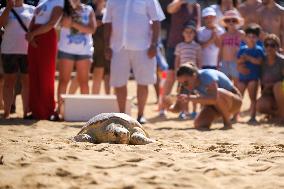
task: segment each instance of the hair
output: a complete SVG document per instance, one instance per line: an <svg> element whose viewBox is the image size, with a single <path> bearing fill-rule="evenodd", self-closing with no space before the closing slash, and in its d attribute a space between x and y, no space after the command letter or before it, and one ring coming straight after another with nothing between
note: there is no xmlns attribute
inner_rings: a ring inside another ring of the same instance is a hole
<svg viewBox="0 0 284 189"><path fill-rule="evenodd" d="M177 75L177 77L183 76L185 75L189 76L193 76L193 75L198 73L198 68L191 62L189 62L185 64L179 67L179 68L176 75Z"/></svg>
<svg viewBox="0 0 284 189"><path fill-rule="evenodd" d="M73 12L74 11L69 1L70 0L64 0L64 5L63 10L64 14L70 16Z"/></svg>
<svg viewBox="0 0 284 189"><path fill-rule="evenodd" d="M265 37L264 42L265 43L268 41L272 41L276 44L277 48L280 48L281 46L280 40L278 36L274 34L269 34Z"/></svg>
<svg viewBox="0 0 284 189"><path fill-rule="evenodd" d="M261 26L257 25L259 24L252 23L250 24L246 27L245 32L247 34L253 34L259 37L260 33L262 29L261 30Z"/></svg>
<svg viewBox="0 0 284 189"><path fill-rule="evenodd" d="M238 5L238 0L232 0L233 2L233 6L236 8ZM222 0L217 0L217 4L220 5L222 4Z"/></svg>

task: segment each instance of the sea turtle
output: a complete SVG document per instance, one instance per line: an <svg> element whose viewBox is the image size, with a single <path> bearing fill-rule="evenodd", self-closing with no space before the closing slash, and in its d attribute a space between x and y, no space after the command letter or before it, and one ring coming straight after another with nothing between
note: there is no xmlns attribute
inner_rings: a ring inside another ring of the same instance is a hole
<svg viewBox="0 0 284 189"><path fill-rule="evenodd" d="M136 145L142 145L155 142L151 138L150 140L149 136L143 128L141 124L137 121L128 115L123 113L102 113L92 118L86 123L78 134L74 138L75 141L80 142L103 143L129 144Z"/></svg>

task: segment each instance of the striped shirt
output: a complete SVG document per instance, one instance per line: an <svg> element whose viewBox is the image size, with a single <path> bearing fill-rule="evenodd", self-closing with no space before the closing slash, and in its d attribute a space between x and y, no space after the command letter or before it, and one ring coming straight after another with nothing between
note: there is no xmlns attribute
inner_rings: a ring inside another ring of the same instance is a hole
<svg viewBox="0 0 284 189"><path fill-rule="evenodd" d="M194 41L193 41L190 43L182 42L178 44L177 45L175 49L175 55L179 57L180 59L180 65L182 65L186 63L191 62L198 66L197 63L201 64L201 53L202 49L200 45Z"/></svg>

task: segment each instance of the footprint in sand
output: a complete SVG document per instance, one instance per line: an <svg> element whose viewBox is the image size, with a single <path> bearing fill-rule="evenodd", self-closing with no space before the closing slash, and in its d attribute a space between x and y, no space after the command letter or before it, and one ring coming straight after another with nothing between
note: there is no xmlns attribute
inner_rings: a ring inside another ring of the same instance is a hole
<svg viewBox="0 0 284 189"><path fill-rule="evenodd" d="M34 161L44 163L56 162L56 160L50 157L46 156L43 156L38 158Z"/></svg>
<svg viewBox="0 0 284 189"><path fill-rule="evenodd" d="M65 177L73 175L70 173L71 172L65 170L61 168L58 168L56 171L56 175L61 177Z"/></svg>

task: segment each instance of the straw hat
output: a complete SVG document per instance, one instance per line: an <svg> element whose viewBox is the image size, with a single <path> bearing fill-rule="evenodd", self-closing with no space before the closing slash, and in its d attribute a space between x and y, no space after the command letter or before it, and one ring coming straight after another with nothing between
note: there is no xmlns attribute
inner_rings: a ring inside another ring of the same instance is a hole
<svg viewBox="0 0 284 189"><path fill-rule="evenodd" d="M230 11L226 11L224 15L220 20L220 25L221 25L225 27L227 26L227 25L225 21L227 19L236 19L237 21L237 26L239 27L243 26L244 22L244 20L236 10L228 10Z"/></svg>

